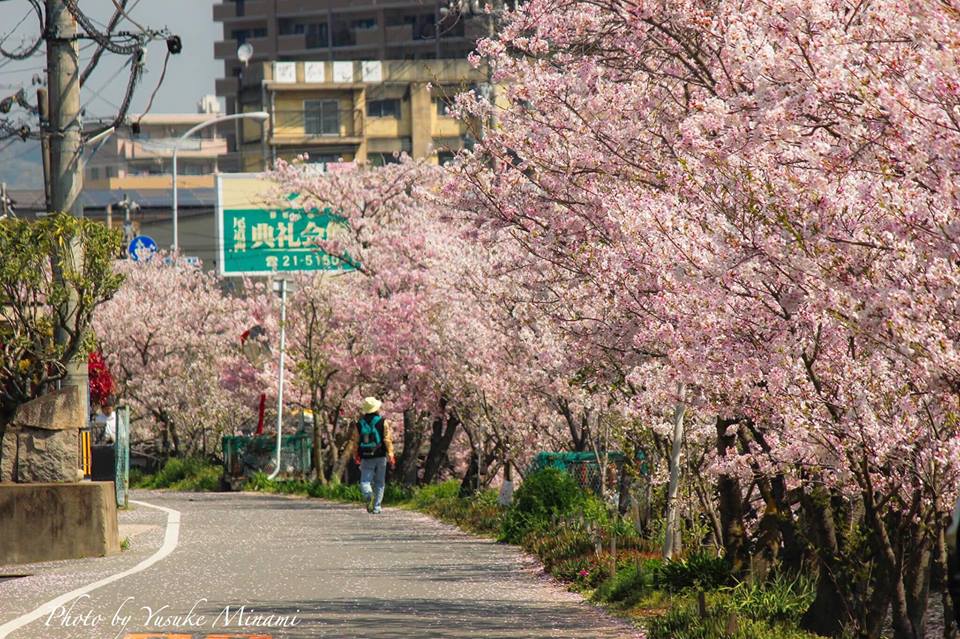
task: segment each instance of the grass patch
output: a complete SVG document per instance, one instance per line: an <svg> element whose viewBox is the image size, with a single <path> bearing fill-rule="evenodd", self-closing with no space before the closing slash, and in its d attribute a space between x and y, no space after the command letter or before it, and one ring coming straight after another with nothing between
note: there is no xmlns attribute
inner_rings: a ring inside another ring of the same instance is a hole
<svg viewBox="0 0 960 639"><path fill-rule="evenodd" d="M156 474L146 475L138 471L131 470L130 477L130 488L159 489L169 489L190 492L206 492L219 490L221 485L222 467L202 459L192 458L170 458Z"/></svg>

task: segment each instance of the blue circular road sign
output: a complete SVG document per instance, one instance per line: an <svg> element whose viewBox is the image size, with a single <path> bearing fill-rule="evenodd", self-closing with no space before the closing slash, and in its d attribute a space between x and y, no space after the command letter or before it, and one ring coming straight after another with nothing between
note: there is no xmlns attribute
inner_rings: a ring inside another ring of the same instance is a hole
<svg viewBox="0 0 960 639"><path fill-rule="evenodd" d="M154 240L148 236L137 236L129 244L127 254L134 261L140 261L141 257L146 261L150 259L154 254L158 252L158 246Z"/></svg>

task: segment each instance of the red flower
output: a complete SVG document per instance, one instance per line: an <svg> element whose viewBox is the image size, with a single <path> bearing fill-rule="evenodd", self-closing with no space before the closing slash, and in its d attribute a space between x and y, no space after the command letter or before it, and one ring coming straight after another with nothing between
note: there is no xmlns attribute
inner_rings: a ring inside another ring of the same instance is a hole
<svg viewBox="0 0 960 639"><path fill-rule="evenodd" d="M101 353L97 351L90 353L88 361L88 368L90 399L91 405L99 405L113 394L115 388L115 384Z"/></svg>

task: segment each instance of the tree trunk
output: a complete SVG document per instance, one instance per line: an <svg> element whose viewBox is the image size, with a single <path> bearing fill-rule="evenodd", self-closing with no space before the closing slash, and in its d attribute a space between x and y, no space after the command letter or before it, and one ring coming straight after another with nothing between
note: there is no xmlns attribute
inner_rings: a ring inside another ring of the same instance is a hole
<svg viewBox="0 0 960 639"><path fill-rule="evenodd" d="M672 448L670 463L670 475L667 498L666 511L666 534L662 554L665 559L671 559L674 552L678 548L679 526L679 520L677 502L680 474L680 461L683 433L683 422L685 407L681 401L675 406Z"/></svg>
<svg viewBox="0 0 960 639"><path fill-rule="evenodd" d="M403 448L397 463L397 474L404 485L409 487L417 484L417 480L420 452L423 441L423 430L418 423L415 414L411 409L406 409L403 414L404 431L403 436Z"/></svg>
<svg viewBox="0 0 960 639"><path fill-rule="evenodd" d="M743 496L739 480L732 475L720 474L717 482L718 504L724 553L730 564L735 575L743 576L749 568L749 560L744 523ZM718 456L722 458L735 446L735 434L726 435L728 427L736 423L736 420L726 420L718 417L716 421Z"/></svg>
<svg viewBox="0 0 960 639"><path fill-rule="evenodd" d="M801 628L810 632L830 637L839 637L851 623L853 618L849 594L846 589L845 578L842 569L839 546L833 512L826 492L820 491L815 495L803 494L802 503L806 518L810 525L812 541L816 546L819 572L817 582L815 599L800 621Z"/></svg>
<svg viewBox="0 0 960 639"><path fill-rule="evenodd" d="M322 484L327 484L323 454L321 432L321 418L326 421L326 414L321 409L315 392L311 402L311 409L313 417L312 424L312 448L311 457L316 480Z"/></svg>
<svg viewBox="0 0 960 639"><path fill-rule="evenodd" d="M793 574L799 573L803 567L804 551L803 546L798 538L797 527L789 500L785 477L781 474L777 474L771 482L773 496L777 509L777 517L782 543L780 555L781 566L784 570Z"/></svg>
<svg viewBox="0 0 960 639"><path fill-rule="evenodd" d="M424 466L422 480L423 485L432 483L436 478L443 464L460 422L455 413L444 410L444 414L435 418L433 423L429 451Z"/></svg>
<svg viewBox="0 0 960 639"><path fill-rule="evenodd" d="M929 595L933 557L932 540L926 530L926 526L920 526L915 529L912 542L903 554L901 562L903 566L907 612L915 639L924 639L926 632L926 617Z"/></svg>
<svg viewBox="0 0 960 639"><path fill-rule="evenodd" d="M890 596L894 574L893 576L884 562L872 562L870 580L870 594L864 613L865 620L862 635L871 638L879 638L889 618Z"/></svg>
<svg viewBox="0 0 960 639"><path fill-rule="evenodd" d="M948 588L949 570L949 564L946 537L946 529L949 524L949 518L944 522L939 522L934 555L934 588L940 592L944 618L943 639L957 639L958 631L955 615L954 603Z"/></svg>
<svg viewBox="0 0 960 639"><path fill-rule="evenodd" d="M468 497L476 493L478 488L480 471L479 466L479 460L475 448L471 450L467 469L461 481L458 495L462 498Z"/></svg>

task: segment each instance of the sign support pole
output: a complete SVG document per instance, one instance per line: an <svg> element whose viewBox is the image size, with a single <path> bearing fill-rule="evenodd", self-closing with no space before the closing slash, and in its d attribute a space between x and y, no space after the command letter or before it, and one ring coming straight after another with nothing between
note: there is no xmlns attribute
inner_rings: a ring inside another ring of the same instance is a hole
<svg viewBox="0 0 960 639"><path fill-rule="evenodd" d="M277 421L277 437L276 460L275 469L267 478L273 480L279 474L281 466L282 426L284 382L285 349L286 308L287 292L286 280L282 277L278 282L281 301L280 340L279 369L278 390Z"/></svg>

